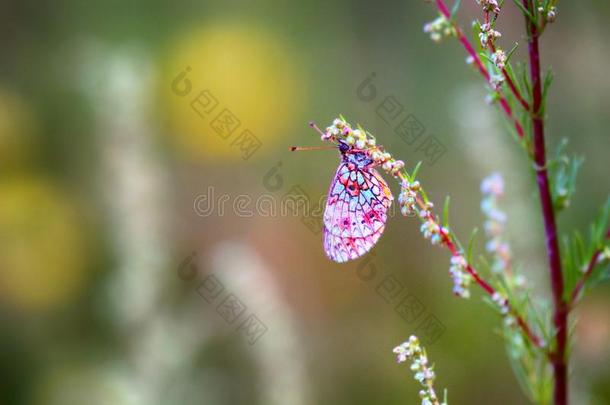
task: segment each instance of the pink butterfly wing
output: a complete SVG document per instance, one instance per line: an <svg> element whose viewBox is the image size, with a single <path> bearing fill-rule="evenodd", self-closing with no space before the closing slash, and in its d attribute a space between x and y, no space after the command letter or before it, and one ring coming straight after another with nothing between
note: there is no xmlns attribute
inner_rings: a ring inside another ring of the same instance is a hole
<svg viewBox="0 0 610 405"><path fill-rule="evenodd" d="M375 245L384 230L387 217L387 211L391 204L392 196L387 184L375 169L371 168L356 169L350 170L347 164L341 163L330 187L324 215L324 245L327 256L337 262L343 262L355 259L365 254Z"/></svg>

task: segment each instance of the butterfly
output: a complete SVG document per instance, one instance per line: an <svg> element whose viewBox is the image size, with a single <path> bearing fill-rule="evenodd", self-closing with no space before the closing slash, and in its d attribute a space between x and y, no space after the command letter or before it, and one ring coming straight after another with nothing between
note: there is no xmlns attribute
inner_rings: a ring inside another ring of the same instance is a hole
<svg viewBox="0 0 610 405"><path fill-rule="evenodd" d="M393 200L393 196L387 184L375 168L378 164L371 158L369 149L360 149L339 140L337 146L341 158L339 166L329 188L323 219L324 226L323 239L325 253L331 259L339 263L358 258L365 254L376 244L384 230L388 211ZM305 148L292 149L295 150L305 150Z"/></svg>

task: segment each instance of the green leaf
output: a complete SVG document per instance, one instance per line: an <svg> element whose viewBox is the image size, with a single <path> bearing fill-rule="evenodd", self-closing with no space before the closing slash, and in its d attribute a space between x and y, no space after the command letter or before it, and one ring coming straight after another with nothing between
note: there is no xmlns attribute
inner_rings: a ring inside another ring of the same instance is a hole
<svg viewBox="0 0 610 405"><path fill-rule="evenodd" d="M424 189L425 188L420 188L419 192L421 195L425 204L427 204L429 201L428 197Z"/></svg>
<svg viewBox="0 0 610 405"><path fill-rule="evenodd" d="M601 210L601 211L597 219L593 225L594 233L592 236L594 245L595 243L594 249L602 249L603 247L608 245L608 240L607 235L610 218L610 198L608 198Z"/></svg>
<svg viewBox="0 0 610 405"><path fill-rule="evenodd" d="M477 48L479 52L483 51L483 46L482 48L481 42L479 38L479 33L481 32L480 23L477 21L473 21L472 25L470 26L472 27L473 41L476 45L477 43Z"/></svg>
<svg viewBox="0 0 610 405"><path fill-rule="evenodd" d="M522 83L525 88L530 99L531 99L532 91L531 86L529 80L527 76L527 70L523 64L521 69L522 79ZM527 120L530 121L532 120Z"/></svg>
<svg viewBox="0 0 610 405"><path fill-rule="evenodd" d="M511 49L507 54L506 57L507 62L509 61L511 57L518 47L519 46L518 42L515 42L514 46Z"/></svg>
<svg viewBox="0 0 610 405"><path fill-rule="evenodd" d="M572 197L576 190L576 180L579 169L584 161L582 157L568 157L564 152L567 142L564 138L557 149L556 155L549 163L549 170L551 181L551 189L554 207L558 213L569 206Z"/></svg>
<svg viewBox="0 0 610 405"><path fill-rule="evenodd" d="M409 179L411 183L412 182L415 181L417 175L422 164L422 161L419 161L416 165L411 174Z"/></svg>
<svg viewBox="0 0 610 405"><path fill-rule="evenodd" d="M456 16L461 4L461 0L456 0L453 5L451 12L451 19L454 20Z"/></svg>
<svg viewBox="0 0 610 405"><path fill-rule="evenodd" d="M547 95L549 89L552 83L554 78L554 74L552 70L548 69L544 76L543 87L542 95L543 99L545 99Z"/></svg>
<svg viewBox="0 0 610 405"><path fill-rule="evenodd" d="M488 54L487 52L483 51L478 53L481 59L489 63L492 63L493 65L493 62L491 58Z"/></svg>

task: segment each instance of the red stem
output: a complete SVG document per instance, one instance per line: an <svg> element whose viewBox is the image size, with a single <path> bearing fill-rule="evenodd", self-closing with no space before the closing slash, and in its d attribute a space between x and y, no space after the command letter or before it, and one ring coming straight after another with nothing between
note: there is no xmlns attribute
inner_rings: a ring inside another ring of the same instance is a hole
<svg viewBox="0 0 610 405"><path fill-rule="evenodd" d="M537 166L536 175L540 198L546 237L546 248L548 257L554 308L553 320L556 331L556 347L551 356L554 374L554 391L553 396L555 405L568 405L568 382L566 353L568 337L568 305L564 296L564 284L558 239L557 229L546 164L546 157L543 118L539 115L542 102L542 87L540 67L540 56L538 40L539 34L537 25L526 16L526 20L529 37L528 42L530 77L532 84L533 94L531 119L533 129L534 159ZM524 7L533 15L537 13L531 0L522 0Z"/></svg>
<svg viewBox="0 0 610 405"><path fill-rule="evenodd" d="M471 44L463 33L460 27L451 20L451 13L443 0L435 0L435 3L439 11L447 20L452 22L453 27L455 30L457 39L462 45L468 54L473 60L482 76L484 77L487 83L489 83L491 78L489 73ZM511 107L499 88L496 91L499 97L499 100L501 107L509 119L513 124L520 139L524 137L524 131L521 125L514 116Z"/></svg>

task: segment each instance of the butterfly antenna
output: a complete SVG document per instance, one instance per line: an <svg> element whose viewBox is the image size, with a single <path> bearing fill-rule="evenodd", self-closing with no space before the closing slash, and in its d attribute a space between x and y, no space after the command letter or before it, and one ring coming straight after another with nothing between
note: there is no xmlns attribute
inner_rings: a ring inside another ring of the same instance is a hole
<svg viewBox="0 0 610 405"><path fill-rule="evenodd" d="M326 150L335 149L337 148L336 144L331 146L323 146L303 147L293 146L289 148L291 152L292 151L301 151L322 150ZM312 120L309 124L309 126L315 129L321 136L325 136L325 134Z"/></svg>
<svg viewBox="0 0 610 405"><path fill-rule="evenodd" d="M306 147L292 146L288 149L291 151L304 151L321 150L325 150L336 149L337 147L333 145L334 146L318 146Z"/></svg>
<svg viewBox="0 0 610 405"><path fill-rule="evenodd" d="M311 121L309 124L309 126L313 128L322 136L326 135L325 134L316 124L315 122Z"/></svg>

